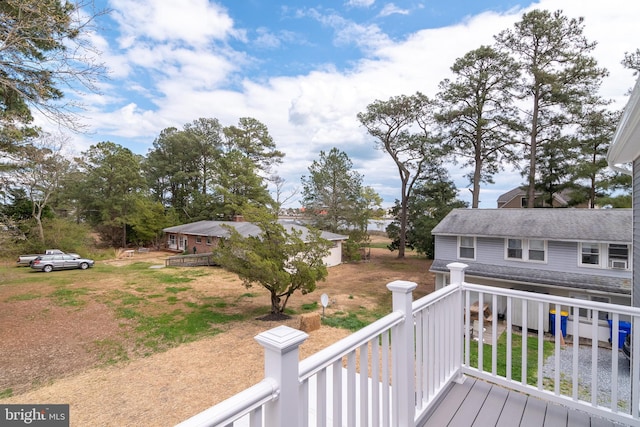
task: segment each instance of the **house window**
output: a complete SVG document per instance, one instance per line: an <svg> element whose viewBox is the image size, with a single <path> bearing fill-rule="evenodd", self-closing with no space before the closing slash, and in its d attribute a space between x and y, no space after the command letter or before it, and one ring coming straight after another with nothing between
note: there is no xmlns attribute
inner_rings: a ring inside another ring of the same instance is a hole
<svg viewBox="0 0 640 427"><path fill-rule="evenodd" d="M211 245L212 244L212 240L210 236L207 236L206 243L207 245Z"/></svg>
<svg viewBox="0 0 640 427"><path fill-rule="evenodd" d="M624 269L628 269L629 250L629 246L624 244L608 244L608 256L609 262L608 264L609 268Z"/></svg>
<svg viewBox="0 0 640 427"><path fill-rule="evenodd" d="M460 236L458 241L459 245L459 258L470 259L475 259L475 237Z"/></svg>
<svg viewBox="0 0 640 427"><path fill-rule="evenodd" d="M600 249L599 244L595 243L581 243L581 264L587 265L591 265L600 266Z"/></svg>
<svg viewBox="0 0 640 427"><path fill-rule="evenodd" d="M201 236L196 236L195 238L195 242L198 244L201 244L202 243L202 239Z"/></svg>
<svg viewBox="0 0 640 427"><path fill-rule="evenodd" d="M521 239L508 239L507 250L507 258L516 259L522 259L522 251L523 243Z"/></svg>
<svg viewBox="0 0 640 427"><path fill-rule="evenodd" d="M545 262L545 240L529 240L528 243L529 248L528 255L528 259L532 261L538 261Z"/></svg>
<svg viewBox="0 0 640 427"><path fill-rule="evenodd" d="M571 295L571 298L577 299L597 302L610 303L610 298L602 296L590 295L592 296L582 295ZM593 315L593 311L589 309L583 308L577 308L579 318L584 320L591 321ZM598 320L604 322L608 319L608 312L604 311L598 311ZM576 312L576 308L572 308L572 316L575 316Z"/></svg>
<svg viewBox="0 0 640 427"><path fill-rule="evenodd" d="M169 246L171 247L175 247L176 243L176 236L172 234L170 235L169 236Z"/></svg>
<svg viewBox="0 0 640 427"><path fill-rule="evenodd" d="M546 262L546 253L547 249L545 240L535 239L523 239L510 238L506 239L505 252L505 258L509 260L515 260L531 262Z"/></svg>

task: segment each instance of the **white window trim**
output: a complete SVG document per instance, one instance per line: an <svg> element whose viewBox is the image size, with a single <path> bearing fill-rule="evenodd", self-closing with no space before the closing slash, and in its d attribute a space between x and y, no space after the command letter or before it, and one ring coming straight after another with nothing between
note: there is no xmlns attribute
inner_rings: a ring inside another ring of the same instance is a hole
<svg viewBox="0 0 640 427"><path fill-rule="evenodd" d="M603 251L603 245L596 242L580 242L578 246L578 266L586 268L598 268L596 269L602 268L603 260L604 256ZM599 262L598 264L582 263L582 250L583 244L598 244L598 250Z"/></svg>
<svg viewBox="0 0 640 427"><path fill-rule="evenodd" d="M477 249L477 241L475 236L458 236L457 243L457 258L459 259L470 260L474 260L476 259ZM464 238L469 238L473 239L473 258L471 258L461 257L460 251L461 245L461 239Z"/></svg>
<svg viewBox="0 0 640 427"><path fill-rule="evenodd" d="M632 271L632 244L626 244L628 249L627 264L627 268L625 269L610 267L609 245L613 243L584 242L580 242L578 246L578 258L577 262L579 267L625 271ZM582 263L582 247L583 243L590 244L598 244L599 250L599 264L586 264Z"/></svg>
<svg viewBox="0 0 640 427"><path fill-rule="evenodd" d="M519 262L524 262L542 264L548 264L548 241L544 239L529 239L513 237L509 237L504 239L504 258L506 261ZM544 245L544 260L535 260L529 259L529 240L543 241ZM518 240L522 241L522 258L512 258L508 256L508 240Z"/></svg>
<svg viewBox="0 0 640 427"><path fill-rule="evenodd" d="M594 297L596 298L608 300L609 305L611 302L611 298L605 295L596 295L578 294L570 293L569 296L571 298L588 301L594 301ZM587 316L585 317L579 315L578 319L591 323L592 319L592 310L586 308L587 312ZM605 325L609 323L604 319L598 319L598 323L601 325ZM569 317L572 321L575 316L573 313L573 307ZM599 300L596 302L604 302Z"/></svg>
<svg viewBox="0 0 640 427"><path fill-rule="evenodd" d="M505 260L518 261L524 261L526 247L525 246L525 239L517 238L506 238L504 242L505 247L505 251L504 254ZM510 257L508 256L509 250L509 240L519 240L523 243L522 244L520 249L522 253L522 257L520 258L516 258Z"/></svg>
<svg viewBox="0 0 640 427"><path fill-rule="evenodd" d="M631 270L631 264L633 255L632 248L630 244L618 244L623 245L627 247L627 259L625 260L627 265L625 269L619 268L613 268L610 263L612 259L609 253L609 246L614 243L609 242L605 244L606 246L606 263L605 268L616 270L627 271ZM614 259L620 259L615 257L614 257Z"/></svg>

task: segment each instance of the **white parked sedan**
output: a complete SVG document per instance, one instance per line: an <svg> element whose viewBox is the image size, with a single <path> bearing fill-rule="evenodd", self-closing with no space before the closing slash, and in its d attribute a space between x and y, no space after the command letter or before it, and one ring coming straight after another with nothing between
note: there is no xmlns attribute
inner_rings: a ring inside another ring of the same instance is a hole
<svg viewBox="0 0 640 427"><path fill-rule="evenodd" d="M79 258L74 257L73 255L64 254L62 255L41 255L31 262L31 268L46 272L50 272L54 270L73 269L80 269L84 270L94 265L94 261L89 259Z"/></svg>

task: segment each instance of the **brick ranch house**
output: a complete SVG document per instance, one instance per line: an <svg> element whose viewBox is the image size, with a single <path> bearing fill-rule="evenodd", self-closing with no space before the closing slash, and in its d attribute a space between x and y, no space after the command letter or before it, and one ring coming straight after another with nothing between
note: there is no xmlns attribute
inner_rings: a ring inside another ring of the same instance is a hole
<svg viewBox="0 0 640 427"><path fill-rule="evenodd" d="M260 228L253 223L241 221L217 221L204 220L196 222L174 226L163 229L166 249L177 252L204 253L212 252L217 246L220 240L228 237L229 233L225 226L234 227L241 235L246 237L260 234ZM348 236L322 231L321 237L334 243L329 254L324 259L325 265L331 267L342 263L342 242L347 240ZM308 228L290 221L280 221L287 231L297 230L301 232L301 239L306 239Z"/></svg>

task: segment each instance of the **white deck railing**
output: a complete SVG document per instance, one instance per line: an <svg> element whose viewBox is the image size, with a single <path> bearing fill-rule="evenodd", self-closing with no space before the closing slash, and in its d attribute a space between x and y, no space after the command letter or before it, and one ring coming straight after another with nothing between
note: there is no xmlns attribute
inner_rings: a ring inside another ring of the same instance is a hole
<svg viewBox="0 0 640 427"><path fill-rule="evenodd" d="M255 339L265 348L265 379L247 390L181 423L181 427L208 426L293 427L322 426L407 426L419 424L451 382L469 375L626 424L639 426L640 357L634 357L629 368L619 351L619 320L631 322L633 354L640 354L640 309L465 283L464 264L449 264L452 284L412 303L412 292L417 284L398 280L387 285L393 294L393 313L298 363L298 347L308 336L303 332L283 326L259 334ZM597 339L585 341L585 337L602 337L603 324L600 313L605 313L612 322L612 351L600 348ZM473 340L473 308L476 301L481 308L486 305L493 314L490 322L481 315L477 316L477 333ZM542 344L549 341L545 325L557 332L546 355ZM597 381L605 369L610 371L611 386L607 388ZM563 328L575 344L582 338L588 345L564 345ZM571 317L566 319L562 312L577 313L581 311L594 321ZM534 378L527 378L527 370L534 362L538 367ZM521 356L516 359L514 340L521 343ZM583 378L585 364L589 365L592 380ZM532 357L528 356L529 343L535 343L537 350ZM548 322L550 309L556 311L555 324ZM520 367L522 374L516 378L513 367ZM519 329L529 332L527 340L522 338ZM498 323L498 313L504 320Z"/></svg>

